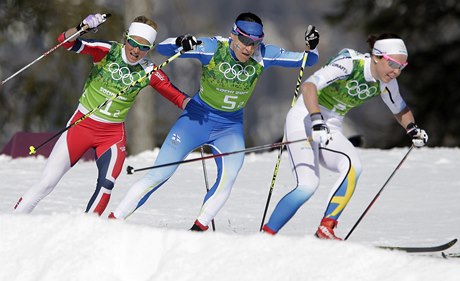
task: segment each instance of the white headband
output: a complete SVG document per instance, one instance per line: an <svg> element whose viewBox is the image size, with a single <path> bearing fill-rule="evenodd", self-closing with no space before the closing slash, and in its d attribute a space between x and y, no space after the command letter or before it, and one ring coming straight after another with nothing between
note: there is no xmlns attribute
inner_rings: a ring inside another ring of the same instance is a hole
<svg viewBox="0 0 460 281"><path fill-rule="evenodd" d="M405 45L402 39L394 38L390 38L392 39L385 39L377 40L374 45L372 52L373 55L384 55L382 54L391 55L396 55L400 54L408 56L408 53Z"/></svg>
<svg viewBox="0 0 460 281"><path fill-rule="evenodd" d="M128 35L131 36L138 36L144 38L149 41L150 44L153 45L156 38L157 32L154 28L146 24L138 22L132 22L128 30Z"/></svg>

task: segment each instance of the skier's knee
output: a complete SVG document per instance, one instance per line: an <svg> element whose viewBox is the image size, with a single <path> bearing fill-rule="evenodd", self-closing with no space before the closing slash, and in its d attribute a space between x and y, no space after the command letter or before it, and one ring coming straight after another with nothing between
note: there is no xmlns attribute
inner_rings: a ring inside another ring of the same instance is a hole
<svg viewBox="0 0 460 281"><path fill-rule="evenodd" d="M97 183L97 185L98 189L102 187L108 190L112 190L114 186L114 182L108 179L104 178L98 178Z"/></svg>
<svg viewBox="0 0 460 281"><path fill-rule="evenodd" d="M304 202L308 200L316 190L317 188L317 186L309 185L298 185L294 191L298 199L304 201Z"/></svg>

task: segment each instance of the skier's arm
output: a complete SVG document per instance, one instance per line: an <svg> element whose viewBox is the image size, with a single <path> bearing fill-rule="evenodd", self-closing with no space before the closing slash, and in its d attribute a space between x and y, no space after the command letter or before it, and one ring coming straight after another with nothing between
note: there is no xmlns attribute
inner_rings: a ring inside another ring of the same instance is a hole
<svg viewBox="0 0 460 281"><path fill-rule="evenodd" d="M319 40L319 32L313 25L309 25L305 33L305 43L306 45L305 52L292 52L284 50L284 49L274 45L266 45L262 44L260 50L262 55L264 59L264 67L267 68L271 66L294 67L300 67L302 64L304 53L308 51L308 55L306 63L307 66L312 66L316 64L318 60L319 54L317 47Z"/></svg>
<svg viewBox="0 0 460 281"><path fill-rule="evenodd" d="M164 97L181 109L184 109L190 99L190 97L181 91L171 83L168 77L162 70L159 70L154 72L151 76L149 85L153 87L156 90Z"/></svg>
<svg viewBox="0 0 460 281"><path fill-rule="evenodd" d="M425 145L428 139L428 136L424 129L419 128L415 122L415 119L412 112L406 104L401 95L399 91L399 87L396 79L392 79L389 83L385 85L384 91L381 96L385 103L390 109L394 115L399 124L405 129L408 136L412 138L413 145L417 147L421 147Z"/></svg>
<svg viewBox="0 0 460 281"><path fill-rule="evenodd" d="M109 51L111 47L111 43L106 41L87 40L83 40L77 37L74 38L76 39L72 39L62 45L62 46L68 50L83 54L87 54L93 57L93 63L99 62ZM100 14L96 14L94 15L88 15L77 27L73 27L69 29L58 37L58 41L62 42L76 33L82 30L84 26L88 28L88 30L95 28L105 21L105 18Z"/></svg>
<svg viewBox="0 0 460 281"><path fill-rule="evenodd" d="M92 40L85 40L78 38L73 41L69 41L61 45L68 50L81 54L86 54L92 56L94 63L98 62L104 58L110 50L112 44L106 41ZM65 40L65 33L63 33L58 37L58 41L61 42Z"/></svg>
<svg viewBox="0 0 460 281"><path fill-rule="evenodd" d="M186 52L181 55L181 58L194 58L199 60L203 65L207 65L211 60L214 53L217 48L217 38L213 37L214 38L200 37L196 40L203 42L199 45L197 45L195 49ZM158 44L156 50L162 55L166 56L170 56L174 55L177 51L178 47L176 44L176 38L169 38Z"/></svg>
<svg viewBox="0 0 460 281"><path fill-rule="evenodd" d="M304 52L295 52L287 51L284 49L274 45L261 45L261 52L264 62L264 68L266 69L272 66L291 67L301 67L302 63ZM317 49L313 49L315 50L308 51L308 57L306 63L307 66L311 66L316 64L318 60L319 54Z"/></svg>
<svg viewBox="0 0 460 281"><path fill-rule="evenodd" d="M395 118L402 127L406 129L409 124L411 123L415 123L415 119L411 110L406 106L402 111L394 115L395 117Z"/></svg>

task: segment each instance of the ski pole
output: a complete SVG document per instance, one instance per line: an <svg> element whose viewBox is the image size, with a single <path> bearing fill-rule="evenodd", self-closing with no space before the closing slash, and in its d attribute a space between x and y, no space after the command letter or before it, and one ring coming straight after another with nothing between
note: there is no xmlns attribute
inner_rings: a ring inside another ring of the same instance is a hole
<svg viewBox="0 0 460 281"><path fill-rule="evenodd" d="M272 178L266 203L261 223L259 231L262 231L267 212L271 198L279 168L283 150L284 150L284 145L281 145L278 151L277 161L274 170ZM297 81L297 82L293 99L291 105L291 107L293 107L298 97L299 93L299 89L301 84L301 80L303 76L304 68L306 64L306 61L308 57L308 53L309 52L305 51L303 57L302 63ZM283 135L283 142L285 139L285 135Z"/></svg>
<svg viewBox="0 0 460 281"><path fill-rule="evenodd" d="M67 42L70 41L76 37L80 36L80 35L88 30L89 26L85 24L82 29L78 31L68 38L63 41L44 53L36 59L19 70L15 73L9 77L2 81L0 86L2 85L32 65L54 51ZM105 19L111 16L111 14L103 14L104 19Z"/></svg>
<svg viewBox="0 0 460 281"><path fill-rule="evenodd" d="M206 160L202 159L202 162L203 169L205 182L206 191L209 192L209 187L207 174L207 170L206 166L205 161ZM200 150L201 154L201 156L203 159L204 155L204 149L202 145ZM215 226L215 222L213 218L212 221L212 228L214 232L216 230Z"/></svg>
<svg viewBox="0 0 460 281"><path fill-rule="evenodd" d="M399 169L410 153L414 147L413 145L412 145L399 163L390 175L383 185L379 191L367 207L354 225L344 239L345 240L347 240L357 226L375 202L382 192L388 183L394 175L398 169Z"/></svg>
<svg viewBox="0 0 460 281"><path fill-rule="evenodd" d="M71 128L84 120L96 111L100 109L118 97L126 93L129 89L135 85L148 77L156 71L162 68L178 57L183 53L181 46L176 54L172 56L161 64L156 66L152 70L141 77L138 80L134 81L126 88L110 98L107 99L102 103L63 129L58 132L40 145L36 147L32 146L29 147L29 155L32 155L36 153L36 151L48 143L55 138L59 136Z"/></svg>
<svg viewBox="0 0 460 281"><path fill-rule="evenodd" d="M308 137L308 138L291 141L281 142L252 147L250 148L234 151L223 153L211 155L195 158L158 165L141 168L136 169L131 166L127 166L127 174L132 174L136 172L147 170L160 168L168 166L188 163L198 161L217 158L240 153L249 153L269 149L277 147L284 145L306 141L310 142L312 138Z"/></svg>

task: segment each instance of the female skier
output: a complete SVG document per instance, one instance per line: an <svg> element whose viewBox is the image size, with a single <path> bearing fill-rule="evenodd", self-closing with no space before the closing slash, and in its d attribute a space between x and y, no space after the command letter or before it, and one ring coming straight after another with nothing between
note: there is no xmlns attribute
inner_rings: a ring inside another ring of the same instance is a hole
<svg viewBox="0 0 460 281"><path fill-rule="evenodd" d="M324 66L307 79L301 86L302 95L287 115L285 131L287 141L301 139L311 136L313 142L290 144L288 150L293 174L297 182L297 186L280 200L263 230L268 233L275 234L293 217L296 212L315 192L319 184L319 162L328 169L339 173L339 178L333 186L329 196L329 203L315 235L323 239L338 239L333 230L337 225L337 220L348 203L353 193L362 169L360 160L356 150L348 139L342 134L341 129L344 116L349 110L376 96L380 96L410 137L416 147L424 146L428 139L427 133L416 125L413 114L401 97L396 79L407 64L408 54L404 41L394 34L382 34L378 36L370 36L368 42L371 48L371 54L362 54L352 49L344 49Z"/></svg>
<svg viewBox="0 0 460 281"><path fill-rule="evenodd" d="M163 144L154 165L159 165L183 160L190 152L204 144L210 145L213 153L217 154L244 149L243 122L243 111L253 91L260 74L271 66L300 67L302 62L304 52L290 52L273 45L266 45L262 42L264 38L263 26L260 18L252 13L243 13L236 18L229 38L216 37L208 38L197 38L204 43L196 46L196 50L185 53L182 57L198 59L202 63L201 83L199 92L195 95L170 131ZM210 222L224 205L230 194L232 187L244 160L244 153L215 158L218 170L216 181L205 197L199 214L191 230L202 231L207 230ZM114 212L112 216L116 218L126 218L146 202L149 196L160 187L172 176L178 165L151 170L131 188ZM181 46L186 50L195 47L197 41L193 36L187 35L168 39L158 45L158 51L164 55L172 55L177 46ZM318 56L315 49L319 41L319 33L313 26L309 26L305 35L305 40L308 50L312 50L306 64L310 66L317 62Z"/></svg>
<svg viewBox="0 0 460 281"><path fill-rule="evenodd" d="M126 138L124 123L127 114L140 90L148 85L154 88L163 96L180 108L184 108L190 98L171 84L168 78L161 70L157 71L151 76L128 88L134 82L154 69L155 65L146 57L149 51L153 47L157 32L157 23L143 16L139 16L134 19L125 35L125 43L111 42L95 40L87 40L79 38L65 43L64 47L79 54L85 54L92 57L93 66L87 79L77 109L68 122L71 124L112 97L127 89L126 93L118 97L61 135L54 147L47 162L40 181L29 189L19 200L14 208L17 213L30 213L40 201L51 192L62 177L70 168L74 166L86 151L91 148L95 150L98 173L96 188L87 205L86 212L93 212L101 215L108 204L115 181L119 175L126 156L125 146ZM58 39L61 42L86 26L90 29L94 29L106 20L101 14L88 15L76 28L72 28L61 34Z"/></svg>

